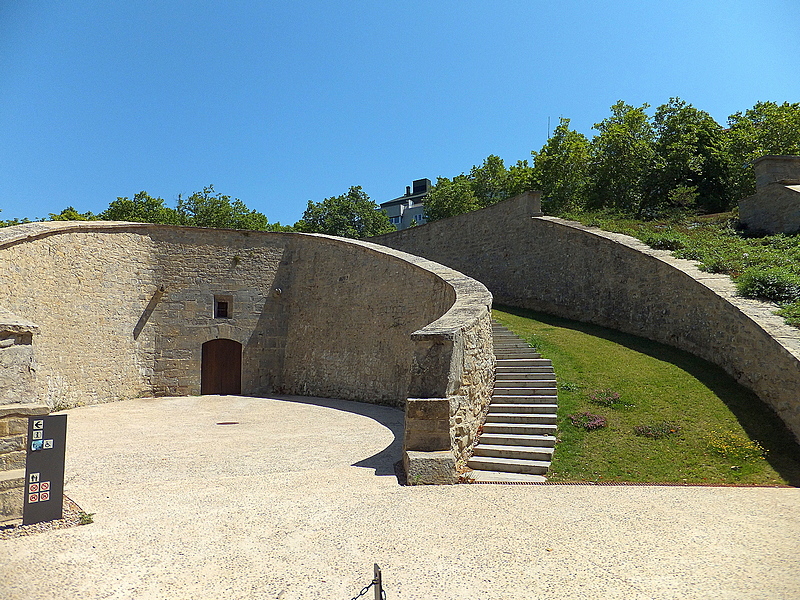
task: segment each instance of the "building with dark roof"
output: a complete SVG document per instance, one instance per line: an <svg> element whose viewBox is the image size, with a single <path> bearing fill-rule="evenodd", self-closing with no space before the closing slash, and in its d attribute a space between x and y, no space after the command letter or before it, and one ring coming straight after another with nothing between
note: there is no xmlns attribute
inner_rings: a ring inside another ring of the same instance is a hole
<svg viewBox="0 0 800 600"><path fill-rule="evenodd" d="M399 230L405 229L409 227L414 223L419 225L426 222L424 214L424 198L430 191L432 182L428 179L419 179L413 181L412 186L407 186L405 195L380 204L380 209L384 211L389 218L391 223Z"/></svg>

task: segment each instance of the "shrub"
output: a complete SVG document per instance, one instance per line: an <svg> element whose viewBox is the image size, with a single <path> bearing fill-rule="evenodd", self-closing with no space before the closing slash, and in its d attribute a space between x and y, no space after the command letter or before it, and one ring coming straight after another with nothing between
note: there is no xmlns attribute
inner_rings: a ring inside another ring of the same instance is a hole
<svg viewBox="0 0 800 600"><path fill-rule="evenodd" d="M800 327L800 301L796 301L783 307L777 312L778 315L783 317L789 325Z"/></svg>
<svg viewBox="0 0 800 600"><path fill-rule="evenodd" d="M737 280L736 284L739 294L746 297L765 299L778 303L783 303L800 301L800 276L785 267L760 268L752 267L745 270Z"/></svg>
<svg viewBox="0 0 800 600"><path fill-rule="evenodd" d="M682 249L685 247L685 243L681 239L676 236L661 236L655 235L653 236L645 236L643 240L649 247L656 249L669 250L673 251Z"/></svg>
<svg viewBox="0 0 800 600"><path fill-rule="evenodd" d="M670 435L679 433L682 428L678 425L667 421L654 425L638 425L634 427L634 431L635 435L647 437L655 439L666 437Z"/></svg>
<svg viewBox="0 0 800 600"><path fill-rule="evenodd" d="M696 261L702 260L703 255L701 251L695 248L683 248L683 249L676 251L674 255L679 258Z"/></svg>
<svg viewBox="0 0 800 600"><path fill-rule="evenodd" d="M733 274L736 270L736 265L730 258L723 256L716 255L705 258L699 268L703 271L718 274Z"/></svg>
<svg viewBox="0 0 800 600"><path fill-rule="evenodd" d="M710 450L719 455L729 459L744 461L759 459L764 457L766 451L759 442L751 440L743 435L737 434L731 431L717 431L711 433L706 436L706 441Z"/></svg>
<svg viewBox="0 0 800 600"><path fill-rule="evenodd" d="M634 405L626 401L622 400L620 394L610 389L600 389L589 392L588 397L589 402L597 405L614 408L634 406Z"/></svg>
<svg viewBox="0 0 800 600"><path fill-rule="evenodd" d="M589 431L601 428L606 426L607 422L605 417L587 412L580 413L569 415L569 417L573 425L577 427L583 428Z"/></svg>

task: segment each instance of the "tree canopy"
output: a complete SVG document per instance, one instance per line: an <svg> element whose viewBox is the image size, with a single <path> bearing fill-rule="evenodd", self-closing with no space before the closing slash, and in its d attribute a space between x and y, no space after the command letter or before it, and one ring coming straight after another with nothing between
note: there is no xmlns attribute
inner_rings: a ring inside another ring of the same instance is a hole
<svg viewBox="0 0 800 600"><path fill-rule="evenodd" d="M344 237L360 239L395 231L395 227L390 223L387 216L369 197L360 186L354 186L345 194L328 198L318 203L309 201L306 209L300 221L295 224L295 229L300 232L329 234Z"/></svg>
<svg viewBox="0 0 800 600"><path fill-rule="evenodd" d="M737 201L755 192L754 161L765 154L800 155L800 103L759 102L751 109L730 115L727 130L705 112L678 98L671 98L650 114L648 103L637 107L620 100L610 108L610 115L593 126L597 134L590 139L569 127L570 119L563 118L540 150L532 152L532 168L523 160L506 170L501 158L492 154L479 166L473 166L468 175L461 174L453 178L440 177L425 202L427 219L431 221L484 207L526 190L537 189L542 192L543 210L549 214L560 214L589 209L603 209L643 217L669 209L690 209L706 213L724 212L735 206Z"/></svg>
<svg viewBox="0 0 800 600"><path fill-rule="evenodd" d="M461 174L453 178L439 177L424 201L426 220L433 221L485 207L533 188L533 171L526 161L519 161L511 167L507 169L502 158L495 155L489 155L480 166L473 166L468 175Z"/></svg>

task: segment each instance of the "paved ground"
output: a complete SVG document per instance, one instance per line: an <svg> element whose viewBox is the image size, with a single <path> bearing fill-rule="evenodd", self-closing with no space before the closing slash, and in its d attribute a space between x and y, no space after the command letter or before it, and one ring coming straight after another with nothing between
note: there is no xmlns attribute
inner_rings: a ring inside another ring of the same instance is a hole
<svg viewBox="0 0 800 600"><path fill-rule="evenodd" d="M371 580L374 561L382 567L388 600L645 599L800 599L800 489L472 485L433 487L399 487L392 464L399 459L402 413L392 409L342 401L303 399L293 401L232 397L191 397L136 400L69 410L66 493L87 511L97 513L91 525L0 542L0 596L5 600L49 598L92 599L351 599ZM239 425L216 425L223 421L238 421Z"/></svg>

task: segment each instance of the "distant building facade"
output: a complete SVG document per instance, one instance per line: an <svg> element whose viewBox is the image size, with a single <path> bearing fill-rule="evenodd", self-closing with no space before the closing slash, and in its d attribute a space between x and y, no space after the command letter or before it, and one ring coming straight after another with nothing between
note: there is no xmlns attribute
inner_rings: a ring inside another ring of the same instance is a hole
<svg viewBox="0 0 800 600"><path fill-rule="evenodd" d="M413 181L412 186L406 186L406 193L402 196L380 204L380 209L386 213L391 223L399 230L405 229L409 227L414 223L418 225L425 223L424 208L423 200L429 192L431 188L431 181L428 179L419 179Z"/></svg>

